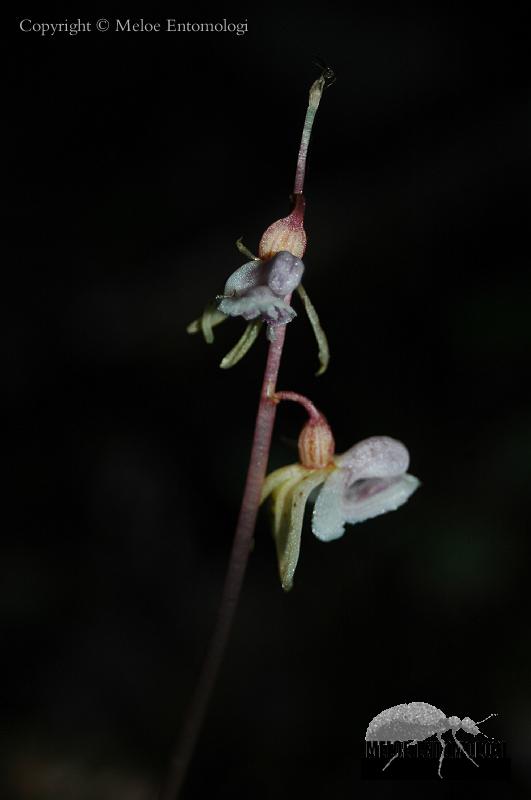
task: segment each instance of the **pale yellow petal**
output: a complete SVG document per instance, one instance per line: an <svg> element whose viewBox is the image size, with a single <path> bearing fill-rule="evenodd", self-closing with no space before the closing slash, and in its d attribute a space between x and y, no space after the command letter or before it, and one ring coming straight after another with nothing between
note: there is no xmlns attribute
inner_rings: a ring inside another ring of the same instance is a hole
<svg viewBox="0 0 531 800"><path fill-rule="evenodd" d="M295 475L285 481L272 492L272 498L271 505L272 517L273 535L276 540L280 531L287 521L289 525L289 514L291 498L290 494L295 485L299 483L302 479L300 475Z"/></svg>
<svg viewBox="0 0 531 800"><path fill-rule="evenodd" d="M268 475L265 480L263 485L260 503L262 504L272 492L276 490L283 482L288 480L293 477L297 476L301 478L308 472L301 464L295 463L278 469Z"/></svg>
<svg viewBox="0 0 531 800"><path fill-rule="evenodd" d="M280 577L283 589L288 592L293 586L293 579L300 552L300 543L306 503L311 492L324 481L331 469L326 469L312 471L300 480L294 479L285 484L282 488L282 497L278 507L274 509L274 534L277 550ZM274 493L274 502L276 498Z"/></svg>

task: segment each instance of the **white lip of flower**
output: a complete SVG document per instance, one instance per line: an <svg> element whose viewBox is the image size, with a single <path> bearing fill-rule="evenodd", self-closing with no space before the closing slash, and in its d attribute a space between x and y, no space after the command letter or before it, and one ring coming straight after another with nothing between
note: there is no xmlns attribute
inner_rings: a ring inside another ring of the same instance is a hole
<svg viewBox="0 0 531 800"><path fill-rule="evenodd" d="M223 295L218 300L218 310L228 316L241 316L247 320L260 318L271 326L288 324L297 314L284 299L299 285L304 269L304 263L287 251L281 251L267 262L257 259L248 262L235 271L226 282Z"/></svg>
<svg viewBox="0 0 531 800"><path fill-rule="evenodd" d="M243 295L231 297L224 296L218 304L218 310L229 316L241 316L248 321L260 317L270 325L288 324L296 315L294 309L277 296L266 286L258 286L248 289Z"/></svg>
<svg viewBox="0 0 531 800"><path fill-rule="evenodd" d="M389 437L379 436L363 440L341 455L335 457L332 464L322 469L311 469L295 464L276 470L267 477L262 492L262 502L272 494L273 534L276 542L282 586L286 590L291 589L300 550L300 540L306 503L312 491L323 483L316 500L312 517L312 532L322 541L330 541L341 537L345 531L345 524L355 524L396 509L405 503L420 484L419 480L406 472L409 465L409 453L403 444Z"/></svg>

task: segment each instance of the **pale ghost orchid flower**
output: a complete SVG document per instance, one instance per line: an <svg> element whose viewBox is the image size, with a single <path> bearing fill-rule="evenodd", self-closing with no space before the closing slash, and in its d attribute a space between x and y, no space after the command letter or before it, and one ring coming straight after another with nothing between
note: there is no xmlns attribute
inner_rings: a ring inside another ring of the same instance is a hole
<svg viewBox="0 0 531 800"><path fill-rule="evenodd" d="M320 414L306 424L299 440L300 463L287 466L273 472L266 478L262 493L262 502L272 496L273 535L275 539L282 585L285 590L291 589L300 551L300 541L306 503L311 493L320 486L312 516L312 532L322 541L331 541L345 534L345 525L358 523L396 509L405 503L419 486L419 480L408 473L409 453L401 442L386 436L371 437L360 442L341 455L334 456L334 442L328 423ZM286 396L280 399L296 399Z"/></svg>
<svg viewBox="0 0 531 800"><path fill-rule="evenodd" d="M296 312L284 299L299 285L304 269L304 262L287 251L279 251L267 262L255 259L243 265L232 274L226 282L223 295L218 298L218 310L228 316L241 316L246 320L261 319L270 326L287 324L296 316Z"/></svg>
<svg viewBox="0 0 531 800"><path fill-rule="evenodd" d="M312 518L312 528L314 535L322 541L329 541L341 537L345 532L345 524L354 524L397 509L407 501L419 485L419 479L407 473L409 462L409 452L401 442L386 436L375 436L362 441L334 459L336 468L327 478L316 500Z"/></svg>
<svg viewBox="0 0 531 800"><path fill-rule="evenodd" d="M219 365L224 369L230 368L240 361L256 340L265 322L268 340L273 341L279 326L286 326L297 315L291 304L292 293L296 291L302 302L313 330L318 346L319 369L317 375L323 374L328 365L330 356L327 338L321 325L317 312L301 282L304 266L302 259L306 246L306 235L303 227L304 201L302 194L296 194L294 207L290 215L275 222L267 228L261 239L257 257L239 239L236 243L238 250L250 260L233 272L225 283L224 292L208 303L201 316L187 326L187 331L192 334L201 332L207 344L214 341L213 328L230 318L240 317L247 321L247 325L240 339Z"/></svg>

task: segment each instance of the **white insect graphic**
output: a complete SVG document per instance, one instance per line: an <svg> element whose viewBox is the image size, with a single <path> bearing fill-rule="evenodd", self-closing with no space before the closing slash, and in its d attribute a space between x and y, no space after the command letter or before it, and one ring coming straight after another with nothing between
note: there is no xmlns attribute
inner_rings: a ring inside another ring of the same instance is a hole
<svg viewBox="0 0 531 800"><path fill-rule="evenodd" d="M461 720L457 716L447 717L441 710L430 704L423 702L413 702L394 706L383 711L373 718L367 729L365 740L370 741L408 742L408 747L435 734L442 747L438 768L438 776L442 778L441 769L446 743L442 737L443 733L450 730L457 745L464 754L475 766L479 766L465 750L455 734L460 729L475 736L479 734L489 738L479 730L477 726L496 714L491 714L477 724L467 716ZM396 753L383 768L384 771L400 753Z"/></svg>

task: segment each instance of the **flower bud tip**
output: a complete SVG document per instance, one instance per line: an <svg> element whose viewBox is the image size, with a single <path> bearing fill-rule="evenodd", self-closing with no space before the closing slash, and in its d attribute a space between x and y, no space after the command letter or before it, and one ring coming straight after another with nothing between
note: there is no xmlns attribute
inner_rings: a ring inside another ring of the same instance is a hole
<svg viewBox="0 0 531 800"><path fill-rule="evenodd" d="M259 244L259 257L263 260L268 260L274 257L278 252L286 251L298 258L302 258L306 248L306 235L303 224L305 202L302 194L296 194L294 208L290 215L271 224L264 233Z"/></svg>
<svg viewBox="0 0 531 800"><path fill-rule="evenodd" d="M329 466L332 462L335 449L335 444L331 429L328 423L321 414L317 420L310 419L305 425L302 430L299 437L298 443L300 462L303 466L312 469L321 469Z"/></svg>

